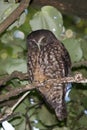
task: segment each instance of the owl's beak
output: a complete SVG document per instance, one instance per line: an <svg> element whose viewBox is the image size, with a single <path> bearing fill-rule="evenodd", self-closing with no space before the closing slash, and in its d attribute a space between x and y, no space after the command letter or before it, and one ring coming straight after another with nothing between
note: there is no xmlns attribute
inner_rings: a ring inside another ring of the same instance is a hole
<svg viewBox="0 0 87 130"><path fill-rule="evenodd" d="M46 37L44 36L43 36L38 40L38 44L37 44L40 51L40 45L42 44L42 40Z"/></svg>

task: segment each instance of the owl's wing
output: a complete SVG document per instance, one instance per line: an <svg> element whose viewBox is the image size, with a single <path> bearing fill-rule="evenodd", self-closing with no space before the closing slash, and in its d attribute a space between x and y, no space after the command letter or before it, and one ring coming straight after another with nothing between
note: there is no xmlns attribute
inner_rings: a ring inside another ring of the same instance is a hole
<svg viewBox="0 0 87 130"><path fill-rule="evenodd" d="M67 76L68 76L69 71L71 62L70 63L70 58L68 53L64 47L65 46L61 45L59 47L59 44L55 42L55 43L51 45L50 43L47 47L44 47L40 54L39 61L41 69L42 69L45 76L45 81L46 79L61 78ZM66 118L67 116L65 101L66 85L67 84L58 84L55 82L51 83L53 84L45 84L44 87L39 88L39 90L43 96L46 102L50 104L53 109L55 110L56 115L60 121L61 120L62 120Z"/></svg>

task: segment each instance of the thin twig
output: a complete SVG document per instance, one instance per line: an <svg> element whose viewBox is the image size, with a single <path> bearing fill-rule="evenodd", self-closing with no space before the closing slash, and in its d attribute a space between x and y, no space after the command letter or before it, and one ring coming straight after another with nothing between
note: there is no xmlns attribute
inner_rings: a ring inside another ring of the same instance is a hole
<svg viewBox="0 0 87 130"><path fill-rule="evenodd" d="M87 83L87 78L83 77L84 76L80 73L76 73L74 76L66 77L58 79L51 79L46 81L46 83L52 84L54 82L59 83L57 84L64 83Z"/></svg>
<svg viewBox="0 0 87 130"><path fill-rule="evenodd" d="M30 92L29 90L28 92L27 92L15 103L11 109L12 113L14 110L24 99Z"/></svg>
<svg viewBox="0 0 87 130"><path fill-rule="evenodd" d="M79 61L81 62L77 62L72 64L72 68L77 67L82 67L80 66L87 67L87 61Z"/></svg>
<svg viewBox="0 0 87 130"><path fill-rule="evenodd" d="M17 112L15 113L9 113L5 114L1 117L0 118L0 123L2 123L4 121L12 118L19 115L19 113Z"/></svg>
<svg viewBox="0 0 87 130"><path fill-rule="evenodd" d="M27 92L14 104L11 108L7 108L5 112L5 115L7 115L7 117L3 116L6 118L11 115L12 115L12 114L15 109L21 102L22 101L23 101L25 97L29 94L29 91ZM3 118L2 117L2 119L3 119Z"/></svg>

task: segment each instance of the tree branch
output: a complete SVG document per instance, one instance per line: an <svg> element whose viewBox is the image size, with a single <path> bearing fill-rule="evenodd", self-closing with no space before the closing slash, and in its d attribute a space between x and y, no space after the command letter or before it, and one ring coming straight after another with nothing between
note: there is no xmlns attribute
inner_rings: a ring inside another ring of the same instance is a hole
<svg viewBox="0 0 87 130"><path fill-rule="evenodd" d="M11 90L5 94L0 95L0 102L8 100L13 97L15 97L22 93L27 92L25 91L29 91L35 88L36 87L32 87L34 86L30 84L22 86L18 88L16 88Z"/></svg>
<svg viewBox="0 0 87 130"><path fill-rule="evenodd" d="M13 72L11 73L13 74L7 75L4 77L0 79L0 86L7 84L5 83L13 79L19 78L17 79L23 80L28 79L28 74L27 73L17 72L19 71L15 71Z"/></svg>
<svg viewBox="0 0 87 130"><path fill-rule="evenodd" d="M21 14L24 10L25 9L28 7L30 0L22 0L20 3L20 5L7 17L0 25L0 34L6 30L4 29L7 29L9 25L11 25L16 19L17 21L17 19Z"/></svg>
<svg viewBox="0 0 87 130"><path fill-rule="evenodd" d="M21 87L10 90L9 92L3 95L0 95L0 102L7 100L10 98L11 98L27 91L29 91L33 89L38 89L39 87L43 87L47 84L49 84L49 85L53 83L54 82L59 83L57 84L64 83L72 83L70 82L79 83L87 83L87 78L83 77L84 76L80 73L76 73L74 76L66 77L58 79L50 79L40 83L41 82L36 81L38 82L33 82L33 84L30 84L22 86ZM1 86L2 85L9 81L10 80L16 78L24 80L23 79L23 74L19 72L13 72L12 74L7 76L6 78L5 76L5 83L4 82L4 77L2 81L2 79L0 79ZM28 79L27 74L24 74L24 79Z"/></svg>

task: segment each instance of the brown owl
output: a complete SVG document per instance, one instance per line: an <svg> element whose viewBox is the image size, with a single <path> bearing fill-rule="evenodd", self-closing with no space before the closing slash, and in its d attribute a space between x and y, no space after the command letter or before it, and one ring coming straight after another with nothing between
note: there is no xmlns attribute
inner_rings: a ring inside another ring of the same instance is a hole
<svg viewBox="0 0 87 130"><path fill-rule="evenodd" d="M29 79L31 82L32 83L34 81L43 82L50 79L50 80L53 79L62 78L69 75L71 66L71 63L69 55L66 49L62 43L57 39L51 31L42 29L43 30L38 30L33 32L29 34L27 38L28 54L28 60L27 64L28 68ZM50 84L44 84L44 87L37 88L38 91L42 94L45 99L46 102L53 108L55 112L57 117L60 121L66 118L67 116L66 107L64 97L65 99L66 87L67 84L58 84L55 82L54 82Z"/></svg>

